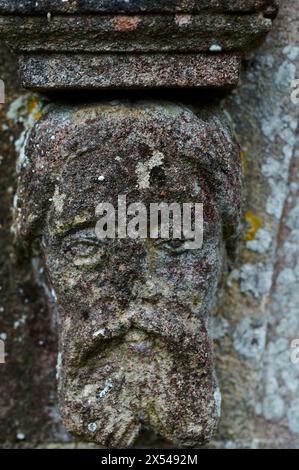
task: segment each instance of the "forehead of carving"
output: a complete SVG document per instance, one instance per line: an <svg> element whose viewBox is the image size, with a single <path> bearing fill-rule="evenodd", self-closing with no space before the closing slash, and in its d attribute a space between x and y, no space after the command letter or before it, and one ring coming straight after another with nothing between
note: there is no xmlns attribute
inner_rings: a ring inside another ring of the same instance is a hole
<svg viewBox="0 0 299 470"><path fill-rule="evenodd" d="M112 158L117 159L121 158L126 163L135 162L141 174L142 169L139 163L153 167L163 163L165 158L173 164L183 158L185 166L190 161L200 164L204 162L214 164L216 170L215 162L226 164L232 158L233 139L226 127L220 120L204 113L199 117L190 109L182 106L169 103L158 104L143 102L136 104L109 103L89 107L53 108L38 124L31 135L28 152L35 166L60 170L66 161L84 155L95 153L108 164L113 164Z"/></svg>
<svg viewBox="0 0 299 470"><path fill-rule="evenodd" d="M169 203L206 202L210 197L209 186L198 170L196 163L183 158L185 156L176 154L176 159L172 149L154 150L148 145L141 142L133 142L128 147L120 142L118 146L104 145L85 154L71 158L67 161L58 177L53 198L50 220L53 225L58 221L58 225L63 231L71 226L84 224L96 220L95 212L96 206L100 203L112 203L116 209L119 196L126 196L127 204L142 202L148 209L150 203Z"/></svg>
<svg viewBox="0 0 299 470"><path fill-rule="evenodd" d="M19 197L22 207L21 233L26 237L36 230L37 224L42 227L42 219L51 207L51 218L61 218L62 225L72 223L76 215L94 218L95 205L101 202L115 202L118 194L128 194L128 202L204 202L208 194L210 199L219 198L219 206L223 207L223 202L237 214L240 188L240 162L238 148L225 124L202 109L199 116L192 110L181 105L149 102L125 103L114 102L78 107L51 107L34 126L26 147L26 164L21 173Z"/></svg>
<svg viewBox="0 0 299 470"><path fill-rule="evenodd" d="M59 219L59 226L67 228L75 222L82 223L95 220L95 206L101 202L109 202L117 206L118 195L126 195L128 203L141 202L147 205L154 202L203 202L210 197L208 176L201 173L199 164L204 155L208 140L213 147L211 130L207 129L207 125L187 109L169 105L169 107L151 107L145 114L142 107L130 108L118 107L99 110L92 108L74 111L71 117L71 126L66 133L62 149L57 146L47 157L59 165L59 171L56 175L51 220ZM64 154L69 152L61 166L57 155Z"/></svg>
<svg viewBox="0 0 299 470"><path fill-rule="evenodd" d="M127 158L132 158L132 153L144 162L153 157L157 162L165 150L173 151L172 160L183 158L185 162L189 159L197 163L210 162L227 163L232 158L232 149L235 143L225 124L216 117L211 117L212 113L202 110L200 116L191 109L183 106L166 102L158 104L150 102L128 103L120 103L116 102L83 107L58 107L54 106L41 118L33 129L27 148L28 156L34 165L43 168L61 168L67 159L97 150L103 149L103 158L110 159L109 155L123 154Z"/></svg>
<svg viewBox="0 0 299 470"><path fill-rule="evenodd" d="M194 13L206 10L219 11L242 12L250 12L265 8L269 6L276 5L276 0L129 0L71 0L67 1L55 0L22 0L0 0L0 13L46 14L47 12L58 13L131 13L156 12L190 12Z"/></svg>

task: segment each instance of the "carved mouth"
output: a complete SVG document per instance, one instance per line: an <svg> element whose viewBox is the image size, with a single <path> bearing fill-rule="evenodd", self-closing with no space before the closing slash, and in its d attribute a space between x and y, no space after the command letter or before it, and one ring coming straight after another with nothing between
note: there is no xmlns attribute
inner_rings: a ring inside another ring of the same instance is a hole
<svg viewBox="0 0 299 470"><path fill-rule="evenodd" d="M136 331L150 338L155 338L165 344L170 351L178 351L182 353L188 353L197 354L198 360L202 365L211 361L211 345L206 326L204 316L197 316L188 309L175 303L168 302L167 307L162 304L150 303L145 303L138 306L136 305L124 312L122 317L114 321L107 321L91 331L91 325L87 322L85 330L79 331L75 324L71 334L63 347L67 354L69 367L75 370L79 367L84 367L86 363L94 358L106 357L113 348L124 342Z"/></svg>

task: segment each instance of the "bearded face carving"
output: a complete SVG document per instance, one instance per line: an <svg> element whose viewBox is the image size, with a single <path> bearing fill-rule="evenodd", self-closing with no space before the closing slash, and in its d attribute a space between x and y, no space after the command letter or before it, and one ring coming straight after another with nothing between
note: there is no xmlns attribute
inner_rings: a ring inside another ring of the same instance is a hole
<svg viewBox="0 0 299 470"><path fill-rule="evenodd" d="M48 276L49 290L55 293L59 336L58 383L61 414L68 429L83 439L114 447L131 445L143 427L153 429L162 436L181 446L193 446L208 440L216 429L220 411L220 396L214 370L211 340L208 333L207 320L223 268L227 247L231 248L236 237L240 213L241 165L238 147L226 125L213 114L170 103L133 103L107 102L83 107L54 105L47 110L31 131L24 150L25 158L19 177L18 198L15 227L18 242L30 251L33 246L38 245ZM147 210L154 203L201 203L203 208L203 245L192 250L186 239L128 237L99 239L96 233L97 205L108 202L117 208L120 194L126 198L127 204L142 203Z"/></svg>

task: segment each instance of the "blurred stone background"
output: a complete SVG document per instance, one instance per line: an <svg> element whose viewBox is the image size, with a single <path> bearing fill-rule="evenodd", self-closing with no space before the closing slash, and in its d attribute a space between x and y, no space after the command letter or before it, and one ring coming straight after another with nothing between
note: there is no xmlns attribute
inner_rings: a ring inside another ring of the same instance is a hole
<svg viewBox="0 0 299 470"><path fill-rule="evenodd" d="M242 148L246 188L244 200L244 227L238 258L225 279L211 323L215 344L216 363L223 397L221 425L218 434L209 447L232 448L299 447L299 366L291 363L291 344L293 339L299 338L299 162L298 129L299 105L291 102L292 81L299 78L299 5L297 0L282 0L280 14L266 43L253 55L244 61L244 70L239 88L229 95L216 97L224 108ZM0 447L87 447L89 444L75 443L62 426L56 406L55 377L56 351L56 334L42 292L31 277L30 266L16 258L10 231L15 185L15 166L23 131L30 115L39 116L40 98L18 88L16 58L1 45L0 76L6 84L6 103L0 107L0 338L6 342L6 364L0 364ZM136 446L159 447L169 445L148 433L144 433ZM199 100L199 91L179 94L175 91L166 95L181 101Z"/></svg>

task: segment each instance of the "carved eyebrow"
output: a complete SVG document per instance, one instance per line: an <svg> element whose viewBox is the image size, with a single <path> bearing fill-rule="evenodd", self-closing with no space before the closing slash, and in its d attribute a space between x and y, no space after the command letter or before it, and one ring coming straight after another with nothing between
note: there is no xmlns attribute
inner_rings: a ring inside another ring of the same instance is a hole
<svg viewBox="0 0 299 470"><path fill-rule="evenodd" d="M96 224L96 220L92 220L90 221L89 221L73 224L72 225L68 224L69 229L68 227L67 229L63 231L59 231L58 235L64 238L70 235L74 235L78 233L82 232L85 230L90 230L95 229ZM94 234L96 238L96 234L94 232Z"/></svg>

